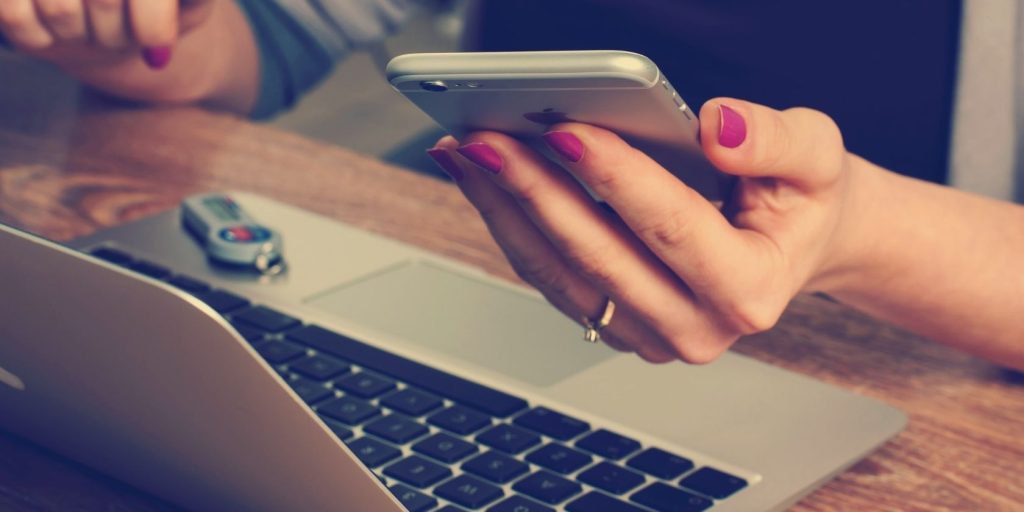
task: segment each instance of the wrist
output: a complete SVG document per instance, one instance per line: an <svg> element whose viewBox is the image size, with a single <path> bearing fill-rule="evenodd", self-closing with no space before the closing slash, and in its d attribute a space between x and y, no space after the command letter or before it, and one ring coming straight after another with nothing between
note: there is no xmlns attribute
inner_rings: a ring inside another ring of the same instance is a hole
<svg viewBox="0 0 1024 512"><path fill-rule="evenodd" d="M838 297L853 292L875 279L880 258L880 247L884 244L882 230L891 214L887 213L895 202L891 196L895 184L891 173L851 153L847 153L842 189L838 198L838 218L831 236L831 242L818 272L808 281L804 291L819 292Z"/></svg>

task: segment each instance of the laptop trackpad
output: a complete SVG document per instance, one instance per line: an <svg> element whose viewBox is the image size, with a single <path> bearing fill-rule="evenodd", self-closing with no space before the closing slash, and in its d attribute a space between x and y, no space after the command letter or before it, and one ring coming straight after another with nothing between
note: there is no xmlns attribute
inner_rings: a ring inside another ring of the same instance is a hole
<svg viewBox="0 0 1024 512"><path fill-rule="evenodd" d="M306 300L312 306L376 331L394 336L502 373L536 386L549 386L615 355L608 347L585 344L580 340L581 328L558 312L542 299L497 285L478 278L423 261L410 261L384 271L318 294Z"/></svg>

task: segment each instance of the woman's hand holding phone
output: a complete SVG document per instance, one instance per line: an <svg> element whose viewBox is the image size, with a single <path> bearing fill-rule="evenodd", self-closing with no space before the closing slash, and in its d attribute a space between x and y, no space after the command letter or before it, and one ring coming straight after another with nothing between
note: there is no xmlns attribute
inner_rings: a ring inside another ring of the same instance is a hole
<svg viewBox="0 0 1024 512"><path fill-rule="evenodd" d="M601 331L602 338L617 350L634 351L650 362L684 361L701 364L715 359L741 336L772 328L794 295L806 290L825 290L845 279L857 250L846 245L862 232L854 204L858 198L855 167L870 165L845 151L839 130L826 115L805 108L780 111L733 99L718 99L707 102L700 114L703 151L719 170L739 178L734 192L721 210L613 133L588 125L569 123L553 126L544 138L573 176L515 139L496 132L475 132L459 142L446 136L430 154L446 169L481 215L518 274L565 314L576 320L599 317L608 298L618 307L610 325ZM606 201L608 208L596 202L573 177L579 179Z"/></svg>

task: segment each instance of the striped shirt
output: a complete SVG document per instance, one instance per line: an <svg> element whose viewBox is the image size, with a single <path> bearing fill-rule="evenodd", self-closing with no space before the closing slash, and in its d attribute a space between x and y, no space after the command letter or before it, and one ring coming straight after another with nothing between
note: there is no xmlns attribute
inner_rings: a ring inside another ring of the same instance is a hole
<svg viewBox="0 0 1024 512"><path fill-rule="evenodd" d="M335 63L353 51L382 39L400 28L403 23L413 15L418 6L414 0L237 0L248 18L255 34L261 57L261 86L258 102L251 115L258 119L266 118L292 105L330 72Z"/></svg>

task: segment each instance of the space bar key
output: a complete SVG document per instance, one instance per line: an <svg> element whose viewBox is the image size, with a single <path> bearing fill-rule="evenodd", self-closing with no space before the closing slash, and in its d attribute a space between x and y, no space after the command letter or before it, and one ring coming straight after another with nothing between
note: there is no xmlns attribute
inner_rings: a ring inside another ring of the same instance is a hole
<svg viewBox="0 0 1024 512"><path fill-rule="evenodd" d="M345 359L351 362L375 371L389 375L398 379L441 395L460 403L498 417L506 417L527 407L527 402L522 399L424 365L355 340L315 325L308 325L285 333L287 337L322 352Z"/></svg>

